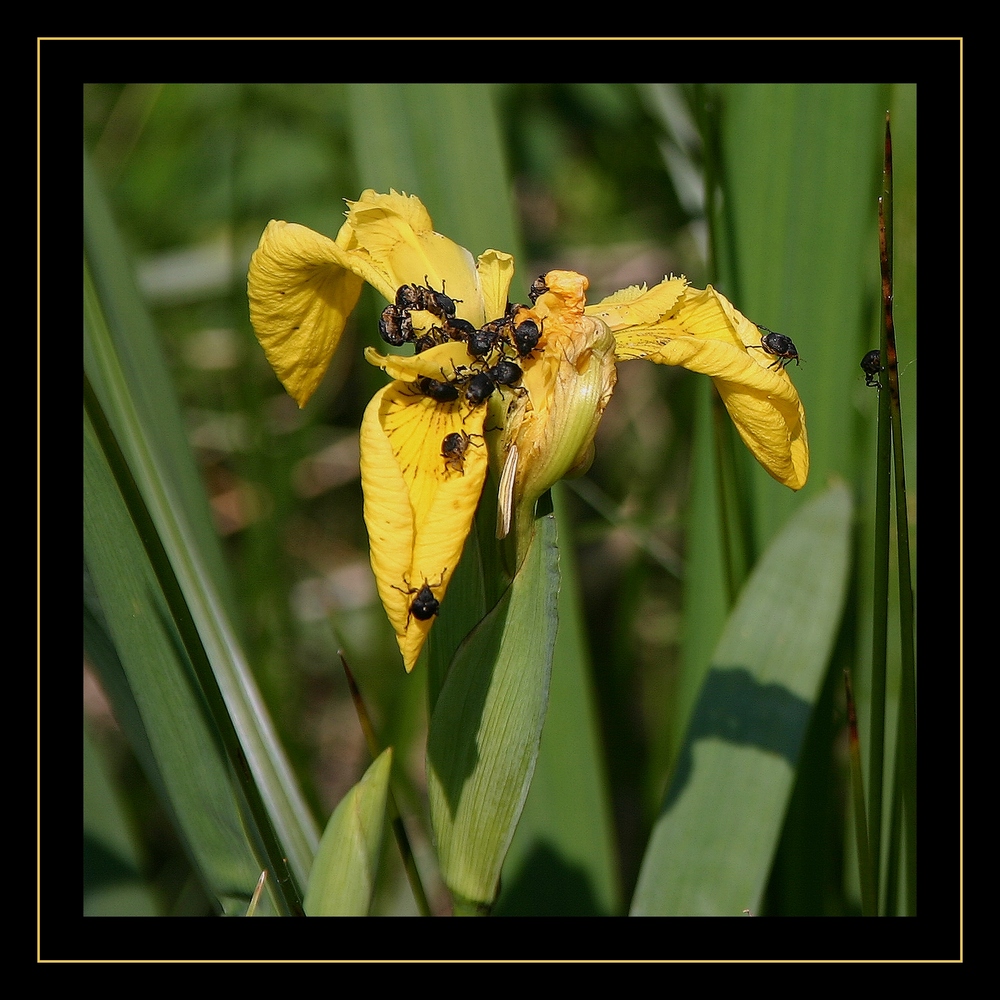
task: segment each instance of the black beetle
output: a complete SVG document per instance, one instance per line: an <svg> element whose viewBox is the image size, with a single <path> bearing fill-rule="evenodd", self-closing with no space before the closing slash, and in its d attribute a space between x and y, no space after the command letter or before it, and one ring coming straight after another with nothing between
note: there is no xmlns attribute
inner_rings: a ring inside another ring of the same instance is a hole
<svg viewBox="0 0 1000 1000"><path fill-rule="evenodd" d="M529 291L529 297L533 305L536 302L539 296L549 291L545 278L545 274L541 274L533 281Z"/></svg>
<svg viewBox="0 0 1000 1000"><path fill-rule="evenodd" d="M425 300L422 308L440 317L450 319L456 316L456 301L461 303L462 299L454 300L445 293L445 283L442 278L442 289L439 293L430 284L429 279L425 274Z"/></svg>
<svg viewBox="0 0 1000 1000"><path fill-rule="evenodd" d="M511 387L516 386L522 377L523 373L521 367L512 361L506 359L502 359L495 365L487 370L486 374L495 382L500 385Z"/></svg>
<svg viewBox="0 0 1000 1000"><path fill-rule="evenodd" d="M468 349L471 356L481 358L486 356L504 340L508 334L511 327L511 321L509 315L489 322L471 336L468 341Z"/></svg>
<svg viewBox="0 0 1000 1000"><path fill-rule="evenodd" d="M466 386L464 395L465 399L473 409L483 404L495 390L497 384L488 372L482 372L471 377Z"/></svg>
<svg viewBox="0 0 1000 1000"><path fill-rule="evenodd" d="M409 322L409 315L392 304L388 304L382 312L379 321L379 331L383 340L393 346L400 346L412 336L412 326Z"/></svg>
<svg viewBox="0 0 1000 1000"><path fill-rule="evenodd" d="M445 320L444 330L451 339L455 341L467 341L478 332L472 323L462 318L452 317Z"/></svg>
<svg viewBox="0 0 1000 1000"><path fill-rule="evenodd" d="M881 364L881 354L880 350L876 349L867 353L860 362L860 366L865 374L866 385L870 387L875 387L881 389L881 383L876 376L883 370Z"/></svg>
<svg viewBox="0 0 1000 1000"><path fill-rule="evenodd" d="M470 335L467 342L467 348L471 356L478 358L488 355L498 343L499 335L498 331L492 328L492 324L488 324Z"/></svg>
<svg viewBox="0 0 1000 1000"><path fill-rule="evenodd" d="M799 356L794 344L787 336L770 330L758 324L758 328L763 332L760 345L749 345L750 347L763 350L777 359L768 368L779 367L785 368L793 360L799 366Z"/></svg>
<svg viewBox="0 0 1000 1000"><path fill-rule="evenodd" d="M396 290L395 305L402 310L422 310L426 308L425 299L429 290L415 284L403 284Z"/></svg>
<svg viewBox="0 0 1000 1000"><path fill-rule="evenodd" d="M458 389L452 382L440 381L427 377L421 377L416 380L415 386L418 393L429 397L439 402L451 402L458 399Z"/></svg>
<svg viewBox="0 0 1000 1000"><path fill-rule="evenodd" d="M406 284L399 286L396 293L395 304L398 309L407 311L420 310L429 312L440 318L448 320L456 318L456 301L445 293L443 284L440 293L429 286L429 278L425 276L426 285Z"/></svg>
<svg viewBox="0 0 1000 1000"><path fill-rule="evenodd" d="M425 582L418 592L410 607L410 614L419 620L426 621L439 613L440 603L434 596L430 586Z"/></svg>
<svg viewBox="0 0 1000 1000"><path fill-rule="evenodd" d="M527 357L535 349L540 337L540 328L533 320L528 319L521 322L514 330L513 336L515 346L520 357Z"/></svg>
<svg viewBox="0 0 1000 1000"><path fill-rule="evenodd" d="M410 606L407 621L408 626L410 615L422 621L426 621L439 613L440 603L434 595L432 590L432 586L437 587L441 585L447 568L444 569L437 584L431 586L425 577L423 586L418 589L411 586L404 576L407 590L393 584L394 588L407 595L414 594L416 595Z"/></svg>
<svg viewBox="0 0 1000 1000"><path fill-rule="evenodd" d="M447 434L442 442L442 456L445 460L445 470L452 469L464 475L464 459L469 446L482 447L481 443L472 441L473 436L481 437L481 435L470 435L462 431Z"/></svg>
<svg viewBox="0 0 1000 1000"><path fill-rule="evenodd" d="M442 327L438 326L432 326L427 332L418 337L414 337L415 353L418 354L433 347L449 342L450 338Z"/></svg>

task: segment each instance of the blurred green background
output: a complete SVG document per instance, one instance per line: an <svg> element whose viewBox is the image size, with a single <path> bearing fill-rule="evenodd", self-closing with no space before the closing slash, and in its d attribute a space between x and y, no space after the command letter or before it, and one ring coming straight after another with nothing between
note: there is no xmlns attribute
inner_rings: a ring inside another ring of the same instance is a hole
<svg viewBox="0 0 1000 1000"><path fill-rule="evenodd" d="M804 363L790 371L806 407L812 450L812 481L795 496L755 469L738 470L753 497L753 551L744 554L747 567L795 508L837 476L851 485L862 522L870 515L876 392L866 388L858 362L878 341L877 209L885 112L892 110L896 176L896 329L899 340L912 531L915 527L915 86L719 87L607 84L438 86L428 102L419 84L380 89L343 85L100 85L84 88L84 142L162 342L234 585L227 602L276 726L320 823L370 763L336 654L342 649L410 787L403 814L421 813L425 713L422 678L406 677L369 568L358 468L357 432L364 406L385 377L361 358L361 347L378 343L379 298L367 287L322 387L302 412L280 388L249 328L245 282L248 259L269 218L294 221L335 237L343 220L343 199L390 186L422 197L439 229L478 253L492 246L518 255L514 294L523 300L532 278L554 266L588 274L591 302L627 285L684 273L696 287L712 282L753 320L793 337ZM686 371L632 362L619 367L619 384L601 425L593 468L559 492L572 535L616 855L614 879L602 898L573 901L574 912L625 912L694 696L683 672L706 663L725 618L725 598L705 598L704 568L719 562L719 530L708 500L715 488L705 465L709 385ZM87 912L208 912L191 870L91 676L85 673L89 791L102 789L127 835L117 855L89 840ZM778 867L770 897L775 912L855 913L857 895L844 859L842 699L831 684L822 703L830 738L828 808L825 883L810 903L780 902L788 884ZM856 581L837 659L865 669L864 576ZM479 211L449 178L456 168L494 177L509 199L498 211ZM705 163L725 195L717 219L730 220L752 199L761 224L714 232L705 220ZM850 211L817 200L809 188L767 187L795 155L803 172L844 193ZM438 134L420 115L449 101L491 111L469 119L467 131ZM407 889L390 863L378 912L413 912ZM415 149L410 166L383 177L378 143ZM787 130L801 121L822 121L826 145ZM418 858L430 851L413 823ZM720 146L706 152L706 131Z"/></svg>

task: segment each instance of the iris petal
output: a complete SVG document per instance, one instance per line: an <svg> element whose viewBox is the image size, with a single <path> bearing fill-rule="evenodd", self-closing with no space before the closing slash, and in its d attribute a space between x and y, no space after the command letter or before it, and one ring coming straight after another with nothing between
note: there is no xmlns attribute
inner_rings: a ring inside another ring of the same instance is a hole
<svg viewBox="0 0 1000 1000"><path fill-rule="evenodd" d="M601 319L614 331L630 326L654 323L672 310L684 293L688 283L684 277L668 278L651 289L641 286L631 286L617 292L598 303L586 307L585 314Z"/></svg>
<svg viewBox="0 0 1000 1000"><path fill-rule="evenodd" d="M479 256L477 266L486 322L504 316L507 306L509 289L514 273L514 259L512 255L495 250L488 250Z"/></svg>
<svg viewBox="0 0 1000 1000"><path fill-rule="evenodd" d="M710 285L704 290L686 288L667 313L655 321L619 326L616 331L616 353L619 360L643 358L658 363L681 366L711 376L744 443L771 476L793 490L801 489L808 477L809 456L804 409L790 377L783 367L773 365L774 359L760 349L761 331ZM665 285L682 279L670 279Z"/></svg>
<svg viewBox="0 0 1000 1000"><path fill-rule="evenodd" d="M487 451L482 436L486 407L471 408L461 399L446 404L417 393L411 383L395 381L378 391L366 410L361 428L361 468L365 519L369 534L371 562L382 602L396 634L407 672L413 669L434 619L420 620L411 610L415 596L426 584L437 601L442 603L467 538L487 473ZM442 448L449 434L462 434L466 451L456 459L447 458Z"/></svg>
<svg viewBox="0 0 1000 1000"><path fill-rule="evenodd" d="M363 280L348 269L349 257L334 241L303 226L280 221L270 221L251 260L248 277L248 293L251 321L269 362L285 388L300 406L304 406L321 381L339 342L348 318L360 295Z"/></svg>
<svg viewBox="0 0 1000 1000"><path fill-rule="evenodd" d="M348 218L338 237L338 243L343 238L359 269L363 269L365 279L392 302L400 285L409 283L426 284L438 291L444 291L456 302L457 316L468 320L478 327L484 323L483 301L475 259L468 250L433 230L431 220L419 199L398 194L379 195L367 190L358 202L349 202Z"/></svg>

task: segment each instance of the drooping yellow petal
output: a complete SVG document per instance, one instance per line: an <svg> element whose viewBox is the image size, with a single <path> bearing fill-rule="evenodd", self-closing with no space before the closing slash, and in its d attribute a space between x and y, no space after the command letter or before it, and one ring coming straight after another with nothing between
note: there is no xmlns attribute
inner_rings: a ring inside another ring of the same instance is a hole
<svg viewBox="0 0 1000 1000"><path fill-rule="evenodd" d="M618 359L644 358L658 363L679 365L711 376L743 441L768 473L778 481L796 491L804 486L808 476L809 456L804 409L788 373L761 349L761 331L710 285L704 291L687 288L671 312L656 322L621 328L616 334Z"/></svg>
<svg viewBox="0 0 1000 1000"><path fill-rule="evenodd" d="M303 226L280 221L270 221L251 260L248 276L248 293L251 321L269 362L285 388L300 406L304 406L319 384L335 351L349 315L357 303L363 283L350 269L351 259L334 241Z"/></svg>
<svg viewBox="0 0 1000 1000"><path fill-rule="evenodd" d="M482 434L486 407L471 408L462 400L444 404L416 392L412 383L394 381L377 392L366 410L361 427L361 473L364 498L364 515L369 535L371 561L381 600L395 632L406 670L412 671L436 615L421 620L412 610L418 594L426 586L446 615L445 594L467 538L487 473L487 451ZM452 434L460 435L457 449L445 451L445 440Z"/></svg>
<svg viewBox="0 0 1000 1000"><path fill-rule="evenodd" d="M511 256L489 250L477 265L469 251L433 230L431 218L418 198L394 192L384 195L367 189L357 202L348 202L348 215L335 241L302 226L279 221L269 223L252 258L248 278L251 321L268 358L280 381L302 407L320 384L365 281L393 302L401 284L428 284L455 300L457 316L479 326L503 313L513 268ZM423 331L439 321L428 313L416 313L412 317L415 329ZM481 275L489 284L489 302L496 311L488 318L480 282Z"/></svg>

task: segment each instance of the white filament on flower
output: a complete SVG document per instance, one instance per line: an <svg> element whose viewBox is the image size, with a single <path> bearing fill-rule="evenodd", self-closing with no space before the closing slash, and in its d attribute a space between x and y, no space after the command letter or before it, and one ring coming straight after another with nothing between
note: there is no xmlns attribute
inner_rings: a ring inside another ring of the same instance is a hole
<svg viewBox="0 0 1000 1000"><path fill-rule="evenodd" d="M506 537L510 530L513 506L514 486L518 463L518 452L517 445L512 443L507 453L500 479L498 494L498 508L496 538L501 539Z"/></svg>

